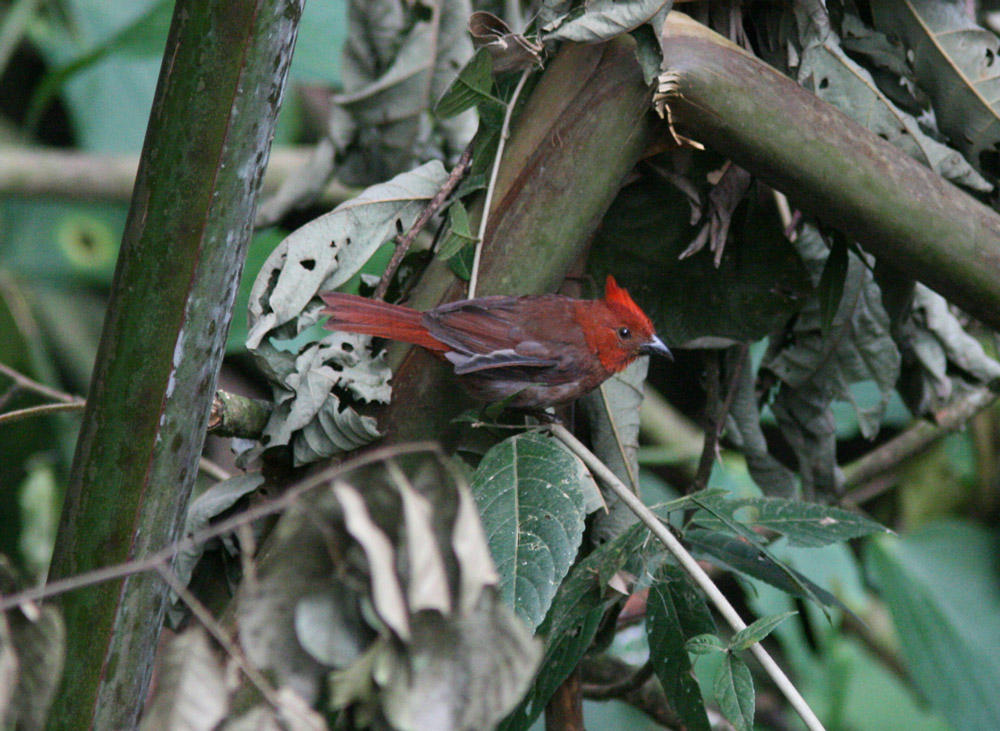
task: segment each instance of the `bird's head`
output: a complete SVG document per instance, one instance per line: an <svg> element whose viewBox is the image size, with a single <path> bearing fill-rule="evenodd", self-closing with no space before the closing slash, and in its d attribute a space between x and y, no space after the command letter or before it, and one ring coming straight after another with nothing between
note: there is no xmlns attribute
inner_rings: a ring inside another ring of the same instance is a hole
<svg viewBox="0 0 1000 731"><path fill-rule="evenodd" d="M618 372L640 355L654 354L673 359L670 350L657 336L652 322L630 296L626 290L618 285L610 274L606 279L605 297L595 323L597 330L592 336L597 346L597 351L606 369L612 372Z"/></svg>

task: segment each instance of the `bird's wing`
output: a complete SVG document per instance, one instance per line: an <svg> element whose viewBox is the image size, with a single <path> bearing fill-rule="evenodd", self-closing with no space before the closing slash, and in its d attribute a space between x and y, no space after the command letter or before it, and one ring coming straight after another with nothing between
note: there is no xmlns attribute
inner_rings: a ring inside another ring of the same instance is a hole
<svg viewBox="0 0 1000 731"><path fill-rule="evenodd" d="M446 304L424 313L422 322L432 336L458 353L469 357L480 356L496 357L496 365L483 365L490 368L512 365L552 365L559 355L541 344L557 337L560 326L542 322L532 314L541 310L551 316L560 315L568 299L554 294L528 297L486 297ZM516 361L504 360L515 357Z"/></svg>
<svg viewBox="0 0 1000 731"><path fill-rule="evenodd" d="M516 367L543 368L558 365L559 361L554 359L547 359L523 355L511 349L491 351L487 354L469 355L454 351L446 352L444 357L455 365L454 371L458 375L509 367Z"/></svg>

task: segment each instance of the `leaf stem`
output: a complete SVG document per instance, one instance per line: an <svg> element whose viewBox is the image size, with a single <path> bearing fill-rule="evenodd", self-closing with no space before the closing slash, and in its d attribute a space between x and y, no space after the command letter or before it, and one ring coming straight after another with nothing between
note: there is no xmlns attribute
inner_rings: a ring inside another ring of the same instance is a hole
<svg viewBox="0 0 1000 731"><path fill-rule="evenodd" d="M647 506L621 482L614 473L564 427L559 424L553 424L548 427L553 435L561 441L584 461L594 474L618 496L649 529L652 534L666 547L704 592L720 613L736 632L748 627L736 610L704 570L673 534ZM811 731L823 731L824 727L799 692L777 664L758 642L749 648L770 677Z"/></svg>
<svg viewBox="0 0 1000 731"><path fill-rule="evenodd" d="M86 404L84 400L80 399L72 402L41 405L12 411L6 413L0 414L0 424L9 423L38 416L42 416L54 413L72 411L82 411Z"/></svg>
<svg viewBox="0 0 1000 731"><path fill-rule="evenodd" d="M482 251L489 215L490 209L505 145L509 136L511 119L519 96L532 70L528 68L523 71L510 100L507 105L497 149L484 202L478 231L473 263L468 292L468 299L474 298L476 292Z"/></svg>
<svg viewBox="0 0 1000 731"><path fill-rule="evenodd" d="M7 365L0 363L0 373L12 379L19 388L29 390L54 401L66 403L75 403L82 400L77 397L48 387L25 376Z"/></svg>
<svg viewBox="0 0 1000 731"><path fill-rule="evenodd" d="M442 187L428 203L410 228L399 242L380 280L374 295L375 300L384 300L389 285L395 273L416 237L455 189L466 173L471 163L474 145L471 141L462 153L458 161Z"/></svg>
<svg viewBox="0 0 1000 731"><path fill-rule="evenodd" d="M425 452L440 455L440 449L436 444L428 442L416 442L408 444L390 446L368 452L363 455L327 469L292 486L279 497L261 504L170 544L144 558L100 568L54 581L42 586L29 589L10 595L0 597L0 611L97 584L151 571L157 571L159 566L169 564L177 553L202 544L213 538L230 533L263 517L277 513L289 507L304 493L330 483L334 478L351 470L398 455Z"/></svg>

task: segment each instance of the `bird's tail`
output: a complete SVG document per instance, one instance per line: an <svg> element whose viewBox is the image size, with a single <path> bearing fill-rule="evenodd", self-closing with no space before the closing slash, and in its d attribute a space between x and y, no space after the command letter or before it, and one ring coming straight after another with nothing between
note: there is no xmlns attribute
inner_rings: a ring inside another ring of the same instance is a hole
<svg viewBox="0 0 1000 731"><path fill-rule="evenodd" d="M391 304L354 295L333 292L320 295L327 306L320 312L330 316L324 327L330 330L372 335L413 344L438 352L447 351L448 347L431 336L422 322L423 313L406 307Z"/></svg>

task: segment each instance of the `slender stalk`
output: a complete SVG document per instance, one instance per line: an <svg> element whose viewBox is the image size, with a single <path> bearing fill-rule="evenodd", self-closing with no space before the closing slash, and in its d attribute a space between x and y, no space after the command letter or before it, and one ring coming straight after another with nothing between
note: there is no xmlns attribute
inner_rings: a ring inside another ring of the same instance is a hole
<svg viewBox="0 0 1000 731"><path fill-rule="evenodd" d="M73 411L81 411L85 408L86 403L83 399L69 403L62 403L42 405L21 409L0 414L0 424L8 423L12 423L20 420L62 412Z"/></svg>
<svg viewBox="0 0 1000 731"><path fill-rule="evenodd" d="M0 373L12 379L17 386L22 389L31 391L49 399L65 403L74 403L81 400L80 398L48 387L31 379L12 368L0 362Z"/></svg>
<svg viewBox="0 0 1000 731"><path fill-rule="evenodd" d="M490 209L495 191L501 163L505 146L510 133L510 123L520 94L532 70L531 67L523 71L507 107L502 125L500 137L483 206L483 210L479 225L472 269L468 291L468 298L474 298L477 287L483 244L488 222Z"/></svg>
<svg viewBox="0 0 1000 731"><path fill-rule="evenodd" d="M652 534L665 546L703 591L734 630L739 632L747 626L736 610L707 574L673 534L647 506L618 479L616 475L565 428L559 424L549 425L550 431L572 451L580 457L592 472L622 500L649 529ZM761 664L765 671L789 702L811 731L822 731L824 727L795 687L777 664L758 642L749 648Z"/></svg>
<svg viewBox="0 0 1000 731"><path fill-rule="evenodd" d="M465 175L471 163L474 143L470 142L460 157L445 183L435 196L431 199L398 244L381 278L374 295L375 300L384 300L388 288L395 273L420 231L425 227L432 217L441 207L454 190Z"/></svg>
<svg viewBox="0 0 1000 731"><path fill-rule="evenodd" d="M303 494L329 483L336 477L358 468L381 461L389 457L420 452L441 452L434 443L423 442L376 449L323 471L292 486L279 497L261 504L203 529L192 535L174 542L143 558L103 567L6 596L0 596L0 612L6 610L122 578L156 570L158 566L169 564L177 554L248 525L262 518L279 513L294 504ZM240 540L247 545L253 543Z"/></svg>

